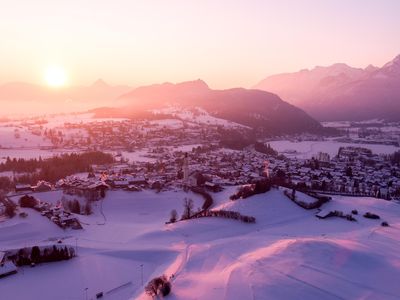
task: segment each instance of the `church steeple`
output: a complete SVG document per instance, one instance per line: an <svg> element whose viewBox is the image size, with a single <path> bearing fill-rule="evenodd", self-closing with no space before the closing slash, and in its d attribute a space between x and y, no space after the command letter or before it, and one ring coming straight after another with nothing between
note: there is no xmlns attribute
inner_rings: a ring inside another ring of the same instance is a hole
<svg viewBox="0 0 400 300"><path fill-rule="evenodd" d="M186 152L185 155L183 163L183 179L185 183L187 183L189 175L189 160L188 155Z"/></svg>

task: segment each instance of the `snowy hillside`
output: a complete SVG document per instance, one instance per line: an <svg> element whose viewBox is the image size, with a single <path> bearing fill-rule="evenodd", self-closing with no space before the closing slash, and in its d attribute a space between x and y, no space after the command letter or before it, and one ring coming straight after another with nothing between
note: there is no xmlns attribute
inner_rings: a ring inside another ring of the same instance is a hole
<svg viewBox="0 0 400 300"><path fill-rule="evenodd" d="M225 119L217 118L212 116L205 110L199 107L195 107L191 109L184 108L176 106L170 106L165 108L156 110L152 110L153 113L160 114L162 113L171 115L180 119L198 124L216 125L233 128L249 128L249 127L233 122L229 121Z"/></svg>
<svg viewBox="0 0 400 300"><path fill-rule="evenodd" d="M109 192L105 200L94 208L94 216L78 216L84 226L83 230L62 230L33 210L27 209L28 217L24 219L18 217L0 223L0 251L34 245L47 245L59 239L78 250L78 257L64 262L41 264L34 268L23 267L17 274L0 280L0 291L10 299L84 299L87 287L88 299L94 299L97 292L104 292L104 299L150 299L143 291L141 279L142 267L144 283L161 274L174 275L171 299L399 299L400 288L396 281L400 274L398 251L400 244L398 216L400 212L400 206L392 202L371 198L334 197L323 209L338 210L349 213L354 209L358 209L357 222L351 222L341 218L332 218L321 220L315 217L317 210L305 210L291 202L279 189L242 200L232 201L226 199L234 192L235 186L215 195L215 209L231 210L256 217L256 224L249 224L227 219L203 218L166 225L171 209L177 209L178 215L182 213L182 200L186 197L193 198L196 210L204 201L197 195L180 192L166 192L157 194L149 191L133 193L118 191ZM61 196L60 192L49 192L35 195L40 199L47 201L56 201ZM379 214L382 220L372 220L361 217L367 210ZM389 223L391 227L380 227L383 220ZM29 289L18 288L29 283ZM101 205L105 217L100 212Z"/></svg>

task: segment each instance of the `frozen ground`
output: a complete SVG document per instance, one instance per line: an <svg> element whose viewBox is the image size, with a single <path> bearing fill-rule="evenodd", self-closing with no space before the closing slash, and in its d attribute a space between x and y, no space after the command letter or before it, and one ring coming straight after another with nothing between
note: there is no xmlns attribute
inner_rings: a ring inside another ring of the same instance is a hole
<svg viewBox="0 0 400 300"><path fill-rule="evenodd" d="M165 225L171 210L175 208L181 214L183 197L193 198L196 208L201 206L203 200L196 195L177 192L156 193L149 191L132 193L119 191L109 192L105 200L94 208L94 215L80 218L84 224L84 229L79 231L62 230L34 211L26 209L29 215L26 219L15 218L0 223L0 250L48 243L59 238L64 238L64 243L78 248L78 257L69 261L39 265L35 268L21 268L17 274L0 280L0 290L5 299L85 299L86 287L89 299L94 299L97 292L104 291L106 299L151 299L142 293L141 272L142 264L144 282L163 273L167 275L175 274L170 299L269 299L400 299L400 287L397 282L400 277L400 263L398 252L400 246L399 223L400 206L392 202L371 198L334 197L324 208L349 213L353 208L358 210L357 223L338 218L320 220L315 217L316 210L307 211L299 207L284 196L281 190L273 190L268 193L233 202L226 199L234 191L233 187L215 195L215 208L238 211L257 218L256 224L247 224L232 220L205 218ZM61 196L60 192L37 194L42 200L55 201ZM381 215L381 220L371 220L361 217L367 210ZM386 228L379 226L382 220L387 220L391 226ZM99 213L101 204L106 219Z"/></svg>

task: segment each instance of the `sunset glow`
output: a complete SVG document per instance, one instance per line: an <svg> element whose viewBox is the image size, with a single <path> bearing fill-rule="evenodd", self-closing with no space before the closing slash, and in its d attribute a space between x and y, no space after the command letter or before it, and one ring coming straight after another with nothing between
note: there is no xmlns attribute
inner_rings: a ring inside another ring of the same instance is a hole
<svg viewBox="0 0 400 300"><path fill-rule="evenodd" d="M400 299L400 258L400 119L400 0L117 0L109 1L87 0L0 0L0 105L0 299L170 300L250 299L265 300Z"/></svg>
<svg viewBox="0 0 400 300"><path fill-rule="evenodd" d="M100 77L111 83L135 86L167 81L176 82L201 78L214 88L226 88L234 86L250 87L265 76L283 72L291 72L317 65L328 65L338 62L343 62L356 67L365 67L369 64L380 66L397 55L400 47L400 28L399 14L400 2L395 0L372 1L368 0L341 1L333 0L311 0L297 1L293 0L217 1L161 1L157 0L143 1L54 1L46 0L30 1L16 0L11 2L5 2L0 12L2 45L0 60L0 82L19 80L36 83L42 80L37 74L48 60L63 61L70 72L77 75L70 79L70 85L87 85Z"/></svg>
<svg viewBox="0 0 400 300"><path fill-rule="evenodd" d="M46 68L44 77L45 77L46 84L51 87L56 88L65 86L67 83L67 75L65 69L61 67L57 66L51 66L51 67Z"/></svg>

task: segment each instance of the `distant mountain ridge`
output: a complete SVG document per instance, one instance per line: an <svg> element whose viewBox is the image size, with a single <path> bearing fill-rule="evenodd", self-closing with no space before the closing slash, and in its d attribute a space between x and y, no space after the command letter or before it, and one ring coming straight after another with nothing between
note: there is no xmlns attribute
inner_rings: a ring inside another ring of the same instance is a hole
<svg viewBox="0 0 400 300"><path fill-rule="evenodd" d="M104 105L116 105L116 99L122 94L130 90L132 87L124 86L112 86L100 79L88 86L74 86L62 88L51 88L40 85L16 82L0 85L0 104L3 103L7 109L6 113L35 113L43 113L66 112L79 111Z"/></svg>
<svg viewBox="0 0 400 300"><path fill-rule="evenodd" d="M269 91L277 94L285 100L303 109L315 118L321 121L328 121L345 120L356 121L372 119L400 120L400 55L380 68L370 65L364 69L351 67L345 64L337 64L327 67L316 67L311 70L302 70L298 72L272 75L259 82L254 88Z"/></svg>
<svg viewBox="0 0 400 300"><path fill-rule="evenodd" d="M276 95L263 91L238 88L223 90L211 90L203 80L197 80L195 81L185 82L176 84L168 83L147 86L137 88L121 96L120 100L125 103L124 112L135 112L155 109L169 105L180 106L184 108L199 107L205 110L212 116L234 122L260 130L268 133L279 134L305 132L321 132L322 126L303 111L294 106L287 103L282 100Z"/></svg>

